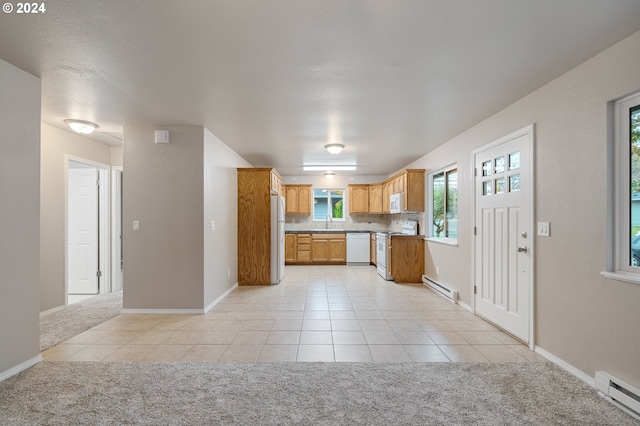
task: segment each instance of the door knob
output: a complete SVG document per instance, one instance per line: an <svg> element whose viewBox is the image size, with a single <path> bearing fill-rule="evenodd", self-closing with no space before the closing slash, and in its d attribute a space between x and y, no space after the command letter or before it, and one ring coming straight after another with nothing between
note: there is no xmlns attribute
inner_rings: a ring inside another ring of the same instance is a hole
<svg viewBox="0 0 640 426"><path fill-rule="evenodd" d="M526 246L522 246L517 248L517 251L522 253L526 253L528 252L528 248Z"/></svg>

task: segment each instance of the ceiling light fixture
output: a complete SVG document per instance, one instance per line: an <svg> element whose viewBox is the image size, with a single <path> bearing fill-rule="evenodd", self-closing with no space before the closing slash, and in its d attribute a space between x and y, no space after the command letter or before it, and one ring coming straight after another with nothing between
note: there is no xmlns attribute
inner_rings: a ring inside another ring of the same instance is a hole
<svg viewBox="0 0 640 426"><path fill-rule="evenodd" d="M357 167L356 165L303 165L303 171L323 171L329 169L335 171L355 171Z"/></svg>
<svg viewBox="0 0 640 426"><path fill-rule="evenodd" d="M97 124L90 122L81 120L69 119L63 120L74 132L85 135L89 134L99 127Z"/></svg>
<svg viewBox="0 0 640 426"><path fill-rule="evenodd" d="M335 177L335 173L333 172L325 172L324 174L325 178L330 180L334 178Z"/></svg>
<svg viewBox="0 0 640 426"><path fill-rule="evenodd" d="M336 155L340 153L345 147L345 145L336 143L331 143L333 144L328 144L324 146L330 154Z"/></svg>

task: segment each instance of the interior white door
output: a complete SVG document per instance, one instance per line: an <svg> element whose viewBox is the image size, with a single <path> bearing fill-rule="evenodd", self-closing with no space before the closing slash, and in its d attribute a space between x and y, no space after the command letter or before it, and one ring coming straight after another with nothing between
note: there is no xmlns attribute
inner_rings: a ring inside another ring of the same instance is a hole
<svg viewBox="0 0 640 426"><path fill-rule="evenodd" d="M531 127L492 144L485 150L481 150L475 154L476 175L475 180L475 307L478 314L526 342L530 340L532 272L533 259L532 246L532 195L530 158L533 141L533 129Z"/></svg>
<svg viewBox="0 0 640 426"><path fill-rule="evenodd" d="M68 285L67 290L69 294L98 294L98 187L97 183L98 173L95 168L74 168L70 166L68 170L68 226L67 275Z"/></svg>

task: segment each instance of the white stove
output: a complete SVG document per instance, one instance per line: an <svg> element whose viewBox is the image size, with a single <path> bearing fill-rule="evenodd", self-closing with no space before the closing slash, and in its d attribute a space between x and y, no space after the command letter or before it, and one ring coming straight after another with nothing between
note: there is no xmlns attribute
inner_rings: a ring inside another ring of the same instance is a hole
<svg viewBox="0 0 640 426"><path fill-rule="evenodd" d="M402 226L402 232L380 232L376 233L376 251L377 273L386 280L393 280L393 277L391 273L391 237L394 235L418 235L418 221L406 221Z"/></svg>

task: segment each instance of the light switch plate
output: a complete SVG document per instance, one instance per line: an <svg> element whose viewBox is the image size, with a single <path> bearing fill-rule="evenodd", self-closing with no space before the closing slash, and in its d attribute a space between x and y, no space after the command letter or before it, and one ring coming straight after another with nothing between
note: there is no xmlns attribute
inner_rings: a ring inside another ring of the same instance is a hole
<svg viewBox="0 0 640 426"><path fill-rule="evenodd" d="M134 220L133 223L133 230L135 231L139 231L140 229L140 222L138 220Z"/></svg>
<svg viewBox="0 0 640 426"><path fill-rule="evenodd" d="M550 235L550 226L549 222L538 222L537 225L537 235L540 236L545 237L549 237Z"/></svg>
<svg viewBox="0 0 640 426"><path fill-rule="evenodd" d="M213 231L215 230L215 222L216 221L212 220L210 222L210 230Z"/></svg>

